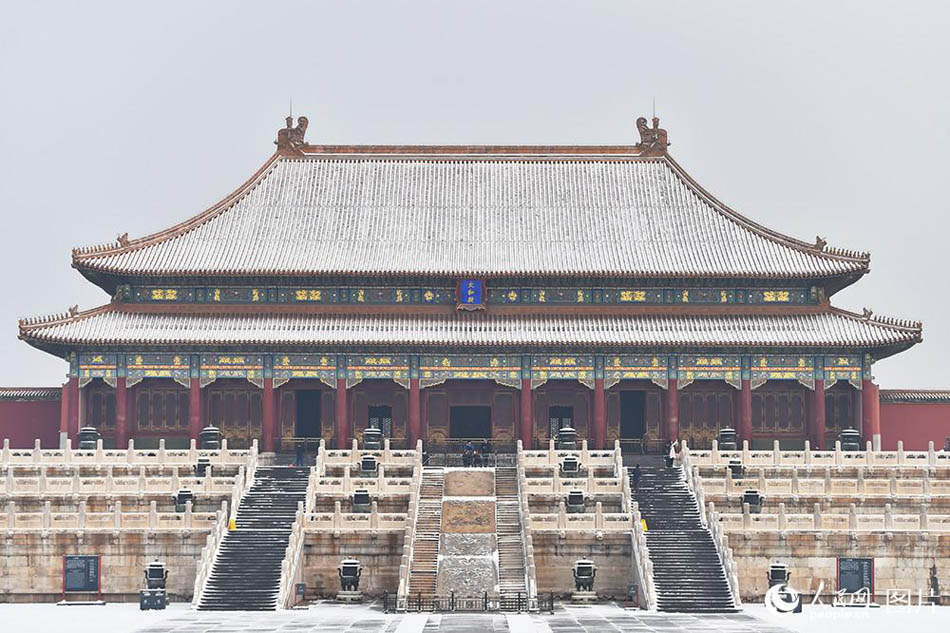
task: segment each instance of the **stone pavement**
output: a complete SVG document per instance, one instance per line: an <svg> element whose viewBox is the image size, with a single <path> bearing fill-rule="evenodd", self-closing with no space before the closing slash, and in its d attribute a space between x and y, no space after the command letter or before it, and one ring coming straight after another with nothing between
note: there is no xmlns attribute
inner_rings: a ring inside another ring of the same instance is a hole
<svg viewBox="0 0 950 633"><path fill-rule="evenodd" d="M787 633L788 629L744 613L723 615L697 615L648 613L607 605L584 607L559 607L554 614L384 614L375 605L349 606L326 604L307 609L279 612L184 612L159 623L140 629L139 633L424 633L599 633L639 632L652 633Z"/></svg>

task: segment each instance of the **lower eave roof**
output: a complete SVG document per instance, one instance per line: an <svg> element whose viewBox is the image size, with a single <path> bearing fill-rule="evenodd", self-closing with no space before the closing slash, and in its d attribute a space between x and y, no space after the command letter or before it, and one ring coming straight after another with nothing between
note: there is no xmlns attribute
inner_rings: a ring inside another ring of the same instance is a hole
<svg viewBox="0 0 950 633"><path fill-rule="evenodd" d="M882 389L880 392L880 399L882 403L891 404L950 404L950 390L930 390L908 389Z"/></svg>
<svg viewBox="0 0 950 633"><path fill-rule="evenodd" d="M230 345L251 346L362 346L373 347L404 346L526 348L534 347L635 348L678 347L684 346L715 347L849 348L873 351L878 358L901 351L922 340L922 324L861 316L833 308L822 312L775 314L734 313L712 314L456 314L181 313L133 311L110 305L83 313L20 322L20 337L35 346L52 351L71 348L122 347L165 345L200 347Z"/></svg>

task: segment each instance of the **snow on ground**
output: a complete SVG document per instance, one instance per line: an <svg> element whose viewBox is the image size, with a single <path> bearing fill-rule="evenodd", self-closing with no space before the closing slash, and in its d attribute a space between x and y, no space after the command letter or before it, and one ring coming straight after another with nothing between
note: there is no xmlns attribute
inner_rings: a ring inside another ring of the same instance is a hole
<svg viewBox="0 0 950 633"><path fill-rule="evenodd" d="M0 604L0 629L5 633L130 633L139 629L164 622L171 618L190 612L190 603L172 603L164 610L141 611L137 603L115 603L103 605L63 606L51 604Z"/></svg>
<svg viewBox="0 0 950 633"><path fill-rule="evenodd" d="M796 633L936 633L950 630L950 608L930 607L833 608L829 606L806 606L803 614L779 614L760 605L745 605L743 619L714 616L708 618L680 615L647 614L606 604L580 608L568 606L559 608L555 615L539 614L473 615L383 614L376 605L352 605L321 604L308 609L278 612L195 612L185 603L173 603L164 611L140 611L137 603L116 603L103 606L60 606L48 604L0 604L0 631L14 633L104 633L229 631L234 632L269 631L339 633L358 630L367 633L420 633L424 630L485 633L486 629L514 633L549 633L553 630L585 630L590 633L624 630L675 632L690 631L731 632L757 630L749 615L764 621L762 629L777 627ZM494 626L485 626L488 620L494 621Z"/></svg>
<svg viewBox="0 0 950 633"><path fill-rule="evenodd" d="M835 633L927 633L943 631L950 631L950 607L921 607L837 608L826 605L810 606L806 604L801 614L783 614L767 609L762 605L746 605L743 611L771 623L780 625L796 633L821 633L833 631Z"/></svg>

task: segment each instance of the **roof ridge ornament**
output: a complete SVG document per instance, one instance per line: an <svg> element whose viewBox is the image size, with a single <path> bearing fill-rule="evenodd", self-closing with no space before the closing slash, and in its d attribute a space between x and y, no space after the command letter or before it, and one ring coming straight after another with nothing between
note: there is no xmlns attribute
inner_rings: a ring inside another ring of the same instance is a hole
<svg viewBox="0 0 950 633"><path fill-rule="evenodd" d="M654 115L652 121L653 127L650 128L646 117L640 116L636 121L637 128L640 135L640 142L635 146L642 154L650 156L660 156L666 154L668 146L672 144L668 140L668 134L666 130L658 127L660 119Z"/></svg>
<svg viewBox="0 0 950 633"><path fill-rule="evenodd" d="M827 240L820 236L816 236L816 240L815 247L819 252L823 252L827 244Z"/></svg>
<svg viewBox="0 0 950 633"><path fill-rule="evenodd" d="M298 117L296 127L293 126L293 116L286 116L286 128L279 129L275 143L278 147L278 151L285 150L296 150L305 144L305 135L309 122L307 117L303 116Z"/></svg>

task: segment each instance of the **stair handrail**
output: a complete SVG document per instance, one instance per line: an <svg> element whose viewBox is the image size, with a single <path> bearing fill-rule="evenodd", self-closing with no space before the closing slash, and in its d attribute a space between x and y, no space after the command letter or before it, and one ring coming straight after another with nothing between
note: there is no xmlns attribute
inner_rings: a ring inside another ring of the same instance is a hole
<svg viewBox="0 0 950 633"><path fill-rule="evenodd" d="M422 444L420 439L417 443L414 457L413 476L410 491L410 497L404 536L403 552L400 563L399 574L399 580L397 590L397 610L406 610L409 591L409 576L411 569L411 562L412 550L418 513L418 507L421 496L421 488L423 468L422 453Z"/></svg>
<svg viewBox="0 0 950 633"><path fill-rule="evenodd" d="M310 468L306 498L305 512L306 516L311 514L315 511L316 492L315 488L325 467L326 453L326 444L324 439L321 439L318 448L315 464Z"/></svg>
<svg viewBox="0 0 950 633"><path fill-rule="evenodd" d="M276 606L280 609L289 609L294 606L292 601L295 597L295 585L302 580L303 571L302 558L305 535L303 526L305 517L304 502L299 502L295 515L295 520L292 526L284 557L281 563L281 572Z"/></svg>
<svg viewBox="0 0 950 633"><path fill-rule="evenodd" d="M738 570L728 538L721 527L718 514L715 510L715 505L710 501L707 505L698 466L694 464L686 440L681 440L681 467L684 472L684 478L690 491L696 499L702 523L710 532L722 565L736 607L741 606Z"/></svg>
<svg viewBox="0 0 950 633"><path fill-rule="evenodd" d="M193 608L197 608L204 590L216 556L218 547L229 529L232 521L236 521L236 514L242 498L252 486L255 478L258 461L258 447L256 438L252 443L248 455L248 460L246 464L239 467L239 472L232 487L230 501L222 501L221 516L217 518L214 528L207 539L197 566L192 604Z"/></svg>
<svg viewBox="0 0 950 633"><path fill-rule="evenodd" d="M653 574L653 569L642 521L642 516L637 502L632 500L632 491L630 487L629 478L624 478L622 485L624 498L629 507L630 514L632 519L632 529L631 534L634 566L644 598L645 608L652 611L657 610L657 602Z"/></svg>
<svg viewBox="0 0 950 633"><path fill-rule="evenodd" d="M538 604L536 574L536 567L533 552L533 539L531 531L530 510L528 503L526 475L524 465L522 440L517 440L516 464L519 510L522 529L522 544L525 563L526 584L529 610L538 610Z"/></svg>
<svg viewBox="0 0 950 633"><path fill-rule="evenodd" d="M193 591L192 608L198 608L207 580L210 574L218 547L228 529L229 519L228 504L227 500L222 500L221 507L216 513L216 517L213 529L206 537L205 545L202 549L196 569L196 576Z"/></svg>

